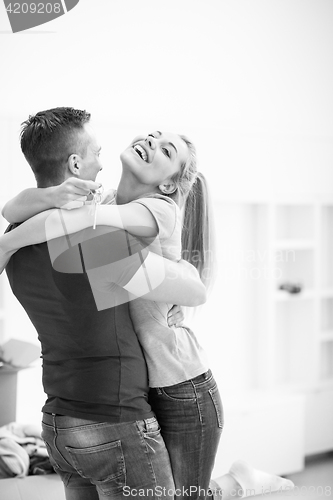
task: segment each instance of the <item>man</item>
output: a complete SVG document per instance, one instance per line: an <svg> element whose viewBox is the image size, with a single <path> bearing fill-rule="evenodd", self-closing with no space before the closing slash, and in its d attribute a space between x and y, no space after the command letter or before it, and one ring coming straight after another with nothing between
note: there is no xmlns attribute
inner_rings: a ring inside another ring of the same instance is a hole
<svg viewBox="0 0 333 500"><path fill-rule="evenodd" d="M43 369L43 383L47 398L43 411L43 434L53 466L64 482L67 500L82 500L120 498L139 495L148 498L173 498L173 481L168 455L155 418L147 401L148 386L146 364L129 315L128 302L122 299L126 293L119 285L134 294L147 287L147 278L153 280L163 263L166 279L145 295L147 299L187 305L197 305L205 300L204 287L195 273L183 275L183 263L174 263L153 255L125 231L96 231L92 230L76 237L74 242L65 237L58 240L58 248L62 247L66 262L58 268L52 264L47 243L21 248L10 260L6 269L12 290L28 314L36 329L42 347ZM24 122L21 137L21 148L35 175L38 187L56 187L73 176L80 181L74 198L98 187L94 181L101 167L99 156L100 147L89 125L90 115L84 111L67 108L57 108L38 113ZM119 306L99 309L88 278L85 259L87 255L97 269L96 256L102 255L103 279L110 282L109 293L120 294ZM110 256L110 262L104 261L106 255Z"/></svg>

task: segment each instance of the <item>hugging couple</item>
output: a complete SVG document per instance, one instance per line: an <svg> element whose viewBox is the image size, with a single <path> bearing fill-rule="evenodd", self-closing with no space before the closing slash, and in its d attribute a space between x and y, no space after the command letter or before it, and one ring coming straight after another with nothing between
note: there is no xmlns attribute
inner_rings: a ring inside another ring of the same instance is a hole
<svg viewBox="0 0 333 500"><path fill-rule="evenodd" d="M214 480L211 475L223 425L223 411L218 389L201 348L193 332L182 324L183 314L180 306L195 307L205 302L207 288L214 277L212 245L213 237L209 200L205 178L197 171L195 147L185 136L159 131L136 137L121 155L122 173L118 189L103 192L100 206L95 206L94 199L101 186L95 179L102 166L99 158L101 147L90 124L90 114L85 111L64 107L39 112L22 123L21 149L34 173L38 187L24 190L6 204L1 214L11 223L5 234L0 237L0 272L5 268L13 292L26 311L36 329L41 343L43 366L43 385L47 398L43 407L42 436L46 444L52 465L63 481L67 500L101 500L133 497L174 499L234 498L262 492L262 488L274 490L293 487L288 480L259 471L242 461L234 462L228 473Z"/></svg>

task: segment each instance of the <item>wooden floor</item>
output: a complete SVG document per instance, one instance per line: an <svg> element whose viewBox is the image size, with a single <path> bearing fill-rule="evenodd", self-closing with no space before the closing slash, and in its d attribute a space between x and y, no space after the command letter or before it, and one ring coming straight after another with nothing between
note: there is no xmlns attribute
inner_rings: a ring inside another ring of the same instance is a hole
<svg viewBox="0 0 333 500"><path fill-rule="evenodd" d="M298 496L301 500L302 498L323 500L328 499L333 500L333 452L324 454L306 459L306 466L304 471L288 476L295 484L296 487L293 495L290 495L290 498L297 497L296 493L298 490Z"/></svg>

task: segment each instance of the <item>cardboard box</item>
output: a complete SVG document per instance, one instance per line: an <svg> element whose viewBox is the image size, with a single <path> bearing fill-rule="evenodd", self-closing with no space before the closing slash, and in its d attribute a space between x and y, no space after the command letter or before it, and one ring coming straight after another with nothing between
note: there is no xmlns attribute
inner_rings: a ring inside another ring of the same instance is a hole
<svg viewBox="0 0 333 500"><path fill-rule="evenodd" d="M40 357L40 348L34 344L16 339L11 339L0 346L0 399L1 403L0 414L0 426L2 426L16 420L16 407L17 385L17 374L21 369L28 368L31 363Z"/></svg>
<svg viewBox="0 0 333 500"><path fill-rule="evenodd" d="M9 365L16 368L26 368L34 361L40 357L40 347L34 344L16 339L12 338L0 346L0 361L5 365Z"/></svg>

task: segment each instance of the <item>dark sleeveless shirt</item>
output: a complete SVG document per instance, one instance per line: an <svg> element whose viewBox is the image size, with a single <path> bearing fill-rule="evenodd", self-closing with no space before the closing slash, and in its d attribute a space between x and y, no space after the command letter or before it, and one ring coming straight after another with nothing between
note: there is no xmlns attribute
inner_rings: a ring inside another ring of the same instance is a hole
<svg viewBox="0 0 333 500"><path fill-rule="evenodd" d="M43 365L43 385L47 398L43 411L81 418L118 423L139 420L153 416L147 400L148 388L147 369L140 344L134 331L129 312L128 302L99 311L82 261L82 272L60 272L52 268L47 243L22 248L11 258L6 268L9 281L14 294L26 311L37 331L41 345ZM125 271L133 276L140 265L135 264L133 268ZM76 248L82 259L82 249L79 243ZM101 244L100 237L96 236L96 245ZM103 245L108 243L103 234ZM118 293L126 293L118 287ZM91 238L88 245L95 244ZM11 230L16 225L12 225L7 230Z"/></svg>

